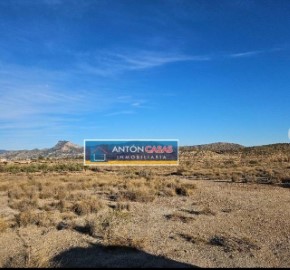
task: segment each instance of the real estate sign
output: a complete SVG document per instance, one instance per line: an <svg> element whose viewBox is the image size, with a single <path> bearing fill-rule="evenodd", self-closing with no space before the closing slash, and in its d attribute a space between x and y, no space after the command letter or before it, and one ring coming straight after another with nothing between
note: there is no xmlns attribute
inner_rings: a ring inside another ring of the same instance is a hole
<svg viewBox="0 0 290 270"><path fill-rule="evenodd" d="M178 165L178 140L170 140L148 139L144 140L140 139L134 139L126 140L128 139L112 140L89 139L84 141L84 165L100 166L105 165L105 166L112 165L134 166L167 165Z"/></svg>

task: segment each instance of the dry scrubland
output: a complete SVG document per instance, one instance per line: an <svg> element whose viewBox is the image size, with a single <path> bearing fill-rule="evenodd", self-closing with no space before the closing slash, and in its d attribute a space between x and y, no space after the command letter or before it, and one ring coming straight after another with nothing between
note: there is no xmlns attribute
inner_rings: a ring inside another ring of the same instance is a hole
<svg viewBox="0 0 290 270"><path fill-rule="evenodd" d="M104 267L122 266L213 267L290 267L290 188L290 152L278 148L277 151L249 149L241 152L229 152L195 151L188 148L182 150L180 163L178 167L134 168L112 167L83 170L80 160L69 160L63 161L43 160L30 164L19 164L9 163L0 166L0 267L52 267L71 266Z"/></svg>

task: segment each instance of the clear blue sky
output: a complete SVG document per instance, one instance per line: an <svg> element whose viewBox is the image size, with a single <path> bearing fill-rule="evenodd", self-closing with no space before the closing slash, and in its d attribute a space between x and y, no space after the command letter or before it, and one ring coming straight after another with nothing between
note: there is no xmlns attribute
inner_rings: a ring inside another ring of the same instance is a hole
<svg viewBox="0 0 290 270"><path fill-rule="evenodd" d="M280 142L289 142L288 131L290 124L290 0L227 1L185 0L91 0L1 0L0 5L0 149L26 149L50 147L60 139L70 140L81 145L84 139L112 138L178 138L182 145L199 144L221 141L233 142L248 145L257 145Z"/></svg>

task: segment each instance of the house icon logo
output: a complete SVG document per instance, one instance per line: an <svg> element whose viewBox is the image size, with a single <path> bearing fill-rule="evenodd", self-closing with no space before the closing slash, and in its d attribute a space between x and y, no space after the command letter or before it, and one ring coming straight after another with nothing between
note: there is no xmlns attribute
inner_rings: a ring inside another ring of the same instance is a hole
<svg viewBox="0 0 290 270"><path fill-rule="evenodd" d="M104 147L99 146L94 149L92 149L90 159L91 162L106 162L107 160L108 151L105 150Z"/></svg>

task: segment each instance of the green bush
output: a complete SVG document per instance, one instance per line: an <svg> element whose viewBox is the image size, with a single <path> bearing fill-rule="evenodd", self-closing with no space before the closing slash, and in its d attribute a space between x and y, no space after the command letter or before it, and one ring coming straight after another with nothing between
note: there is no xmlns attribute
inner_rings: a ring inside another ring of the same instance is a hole
<svg viewBox="0 0 290 270"><path fill-rule="evenodd" d="M84 166L80 163L66 163L54 164L38 163L34 163L32 164L17 164L1 165L0 168L0 172L17 173L24 172L28 173L41 172L54 172L71 171L69 172L78 171L82 171Z"/></svg>

